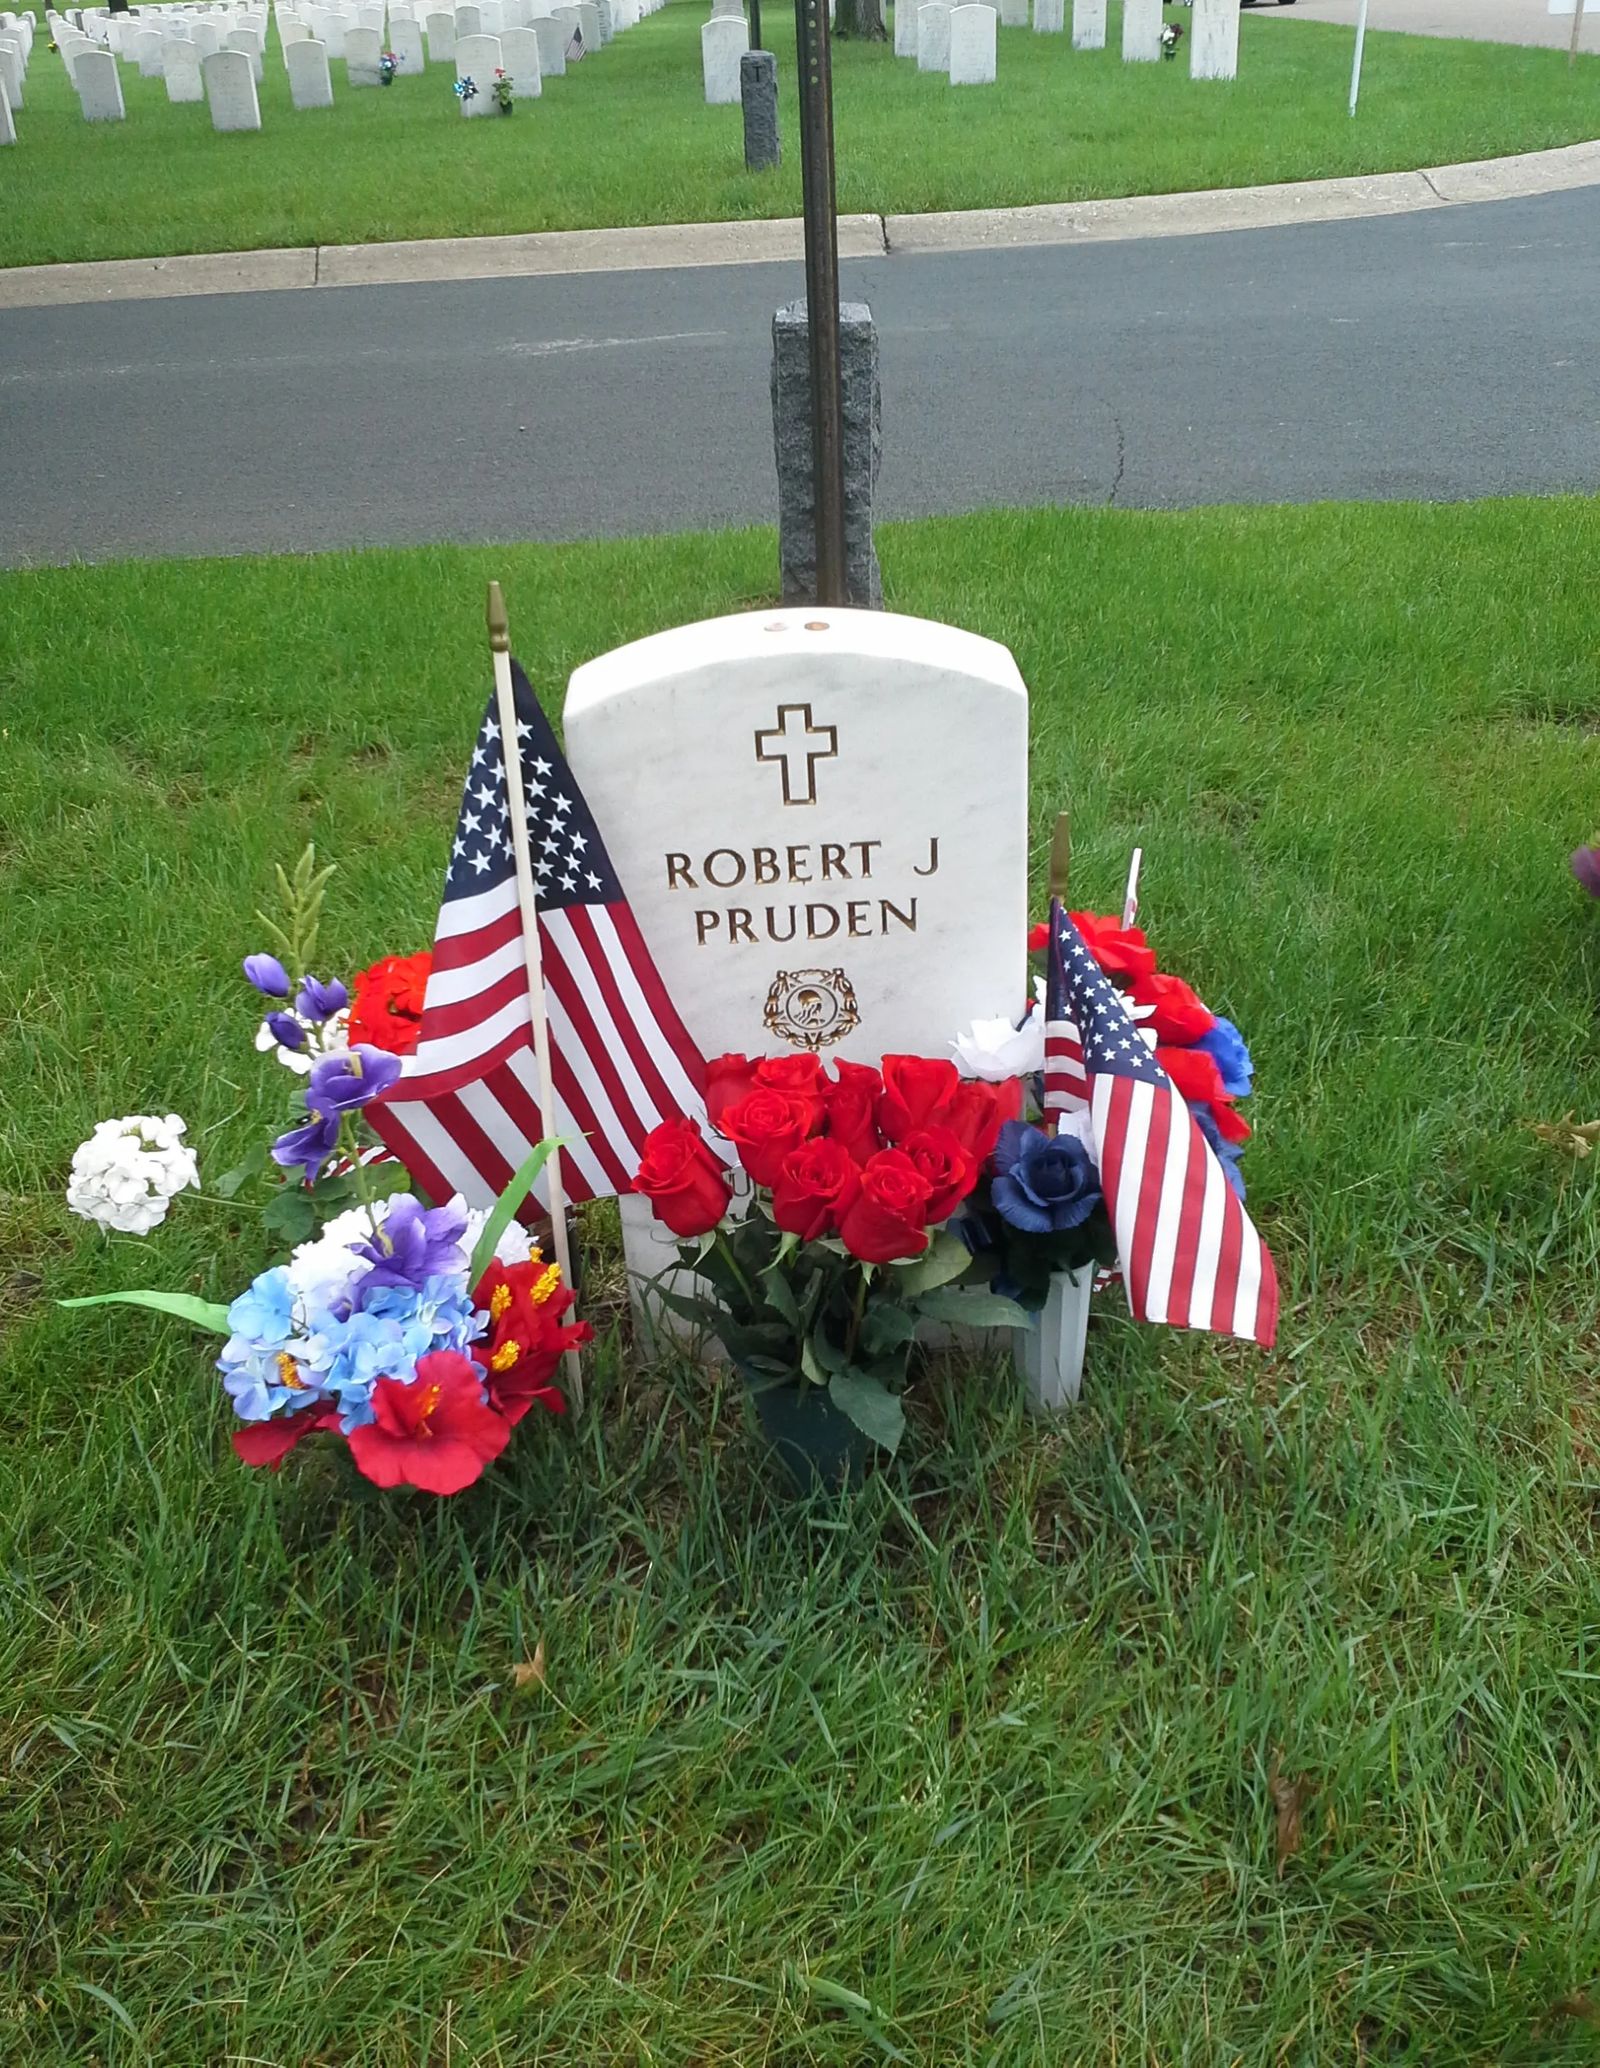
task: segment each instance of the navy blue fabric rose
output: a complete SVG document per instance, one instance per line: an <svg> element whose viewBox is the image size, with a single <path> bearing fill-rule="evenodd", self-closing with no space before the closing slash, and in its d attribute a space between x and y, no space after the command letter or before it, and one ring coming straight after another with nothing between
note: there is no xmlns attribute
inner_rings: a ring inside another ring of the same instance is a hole
<svg viewBox="0 0 1600 2068"><path fill-rule="evenodd" d="M1250 1095L1253 1081L1253 1064L1246 1044L1238 1028L1223 1016L1214 1016L1214 1026L1195 1045L1210 1054L1216 1063L1226 1092L1234 1098Z"/></svg>
<svg viewBox="0 0 1600 2068"><path fill-rule="evenodd" d="M1041 1235L1068 1231L1082 1225L1103 1201L1095 1163L1081 1142L1070 1136L1052 1138L1021 1121L1010 1121L1002 1128L994 1154L995 1172L992 1188L993 1204L1005 1221L1024 1232Z"/></svg>

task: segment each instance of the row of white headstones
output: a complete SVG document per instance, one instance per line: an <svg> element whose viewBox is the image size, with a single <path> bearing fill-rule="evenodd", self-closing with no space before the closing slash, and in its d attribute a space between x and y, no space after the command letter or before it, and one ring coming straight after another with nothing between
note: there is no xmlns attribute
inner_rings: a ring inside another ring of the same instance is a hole
<svg viewBox="0 0 1600 2068"><path fill-rule="evenodd" d="M660 6L665 0L477 0L452 11L429 11L420 22L409 6L364 5L344 10L305 5L277 7L274 17L294 108L327 108L333 101L329 58L343 60L350 88L378 88L386 51L396 59L396 75L421 72L427 64L452 66L458 79L471 78L480 91L459 103L465 117L498 112L490 84L498 71L510 77L516 98L538 97L544 77L564 74L570 52L597 50ZM205 102L218 131L260 130L259 97L269 31L268 15L241 0L234 4L151 6L113 17L86 10L47 14L47 24L88 122L126 119L118 61L165 82L169 102ZM16 141L14 111L22 107L34 33L32 16L0 12L0 144Z"/></svg>
<svg viewBox="0 0 1600 2068"><path fill-rule="evenodd" d="M897 0L893 9L895 55L915 59L919 71L945 74L956 86L994 83L997 72L997 27L1029 27L1030 0L998 0L998 5L954 4L954 0ZM716 0L712 16L702 28L703 85L708 104L737 103L741 97L740 61L749 46L741 0ZM1190 73L1196 79L1233 79L1238 73L1239 0L1194 0L1190 41ZM1125 62L1154 62L1162 56L1163 0L1124 0L1121 55ZM1099 50L1106 46L1107 0L1071 0L1071 30L1074 49ZM1038 34L1066 32L1066 0L1031 0L1032 28Z"/></svg>

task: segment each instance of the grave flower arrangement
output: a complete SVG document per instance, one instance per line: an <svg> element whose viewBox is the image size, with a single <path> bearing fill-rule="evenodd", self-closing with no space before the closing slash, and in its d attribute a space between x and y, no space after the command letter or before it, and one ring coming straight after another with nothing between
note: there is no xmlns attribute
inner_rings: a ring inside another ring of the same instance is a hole
<svg viewBox="0 0 1600 2068"><path fill-rule="evenodd" d="M368 1104L403 1073L405 1056L415 1049L428 957L382 958L347 985L309 973L328 870L317 871L309 848L292 878L279 873L289 916L286 928L264 919L281 951L247 956L243 974L268 1007L258 1041L308 1080L296 1097L304 1116L215 1183L216 1194L230 1199L273 1166L281 1175L261 1220L292 1247L225 1306L162 1291L114 1292L60 1303L71 1308L123 1301L175 1315L225 1338L216 1365L239 1423L232 1445L244 1463L275 1468L308 1435L343 1441L360 1473L376 1483L451 1495L477 1480L530 1410L564 1411L555 1375L563 1355L593 1339L589 1326L568 1320L574 1297L513 1217L554 1145L539 1144L490 1213L471 1213L459 1199L431 1210L407 1191L384 1191L386 1168L362 1118ZM145 1234L164 1217L171 1197L199 1180L178 1116L104 1123L75 1157L69 1205L110 1228Z"/></svg>
<svg viewBox="0 0 1600 2068"><path fill-rule="evenodd" d="M1184 34L1181 25L1166 22L1162 27L1159 40L1162 59L1175 59L1178 44Z"/></svg>
<svg viewBox="0 0 1600 2068"><path fill-rule="evenodd" d="M498 111L501 115L507 115L512 112L514 101L514 81L503 68L497 68L491 92Z"/></svg>
<svg viewBox="0 0 1600 2068"><path fill-rule="evenodd" d="M385 50L380 54L378 66L379 84L384 87L391 85L400 67L401 60L393 50Z"/></svg>

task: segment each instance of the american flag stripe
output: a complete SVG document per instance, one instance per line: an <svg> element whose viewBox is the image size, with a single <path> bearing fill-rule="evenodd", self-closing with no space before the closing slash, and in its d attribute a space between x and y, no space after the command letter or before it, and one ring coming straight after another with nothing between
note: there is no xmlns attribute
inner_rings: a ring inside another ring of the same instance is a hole
<svg viewBox="0 0 1600 2068"><path fill-rule="evenodd" d="M1083 1066L1082 1044L1078 1028L1070 1021L1047 1021L1045 1025L1045 1090L1043 1104L1046 1111L1078 1110L1088 1103L1089 1081Z"/></svg>

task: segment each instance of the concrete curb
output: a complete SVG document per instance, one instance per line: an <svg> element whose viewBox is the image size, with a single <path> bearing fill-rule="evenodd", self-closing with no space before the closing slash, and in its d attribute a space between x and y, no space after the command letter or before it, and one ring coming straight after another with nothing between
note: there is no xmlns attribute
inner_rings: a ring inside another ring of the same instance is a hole
<svg viewBox="0 0 1600 2068"><path fill-rule="evenodd" d="M39 307L143 298L798 261L804 255L801 220L781 219L268 250L13 268L0 272L0 308ZM919 252L960 251L1204 234L1385 215L1549 193L1600 184L1600 140L1520 156L1391 174L1202 192L911 216L845 215L838 220L840 257L867 260Z"/></svg>

